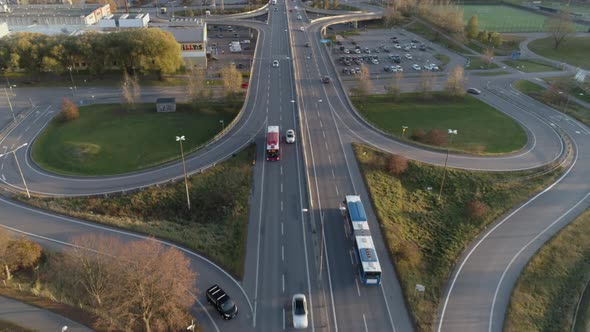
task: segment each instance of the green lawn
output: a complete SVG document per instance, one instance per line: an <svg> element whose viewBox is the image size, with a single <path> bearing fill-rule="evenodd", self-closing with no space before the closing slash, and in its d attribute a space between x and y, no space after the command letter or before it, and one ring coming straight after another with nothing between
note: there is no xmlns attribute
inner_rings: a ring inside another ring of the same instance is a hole
<svg viewBox="0 0 590 332"><path fill-rule="evenodd" d="M509 66L517 69L523 72L541 72L556 71L560 71L560 69L554 67L548 64L539 61L527 60L505 60L504 63Z"/></svg>
<svg viewBox="0 0 590 332"><path fill-rule="evenodd" d="M585 37L573 37L567 40L560 46L558 50L555 50L551 38L545 38L532 41L528 46L530 50L542 56L567 63L574 66L578 66L587 70L590 70L590 36Z"/></svg>
<svg viewBox="0 0 590 332"><path fill-rule="evenodd" d="M187 104L178 104L176 113L156 113L154 104L139 104L135 111L126 111L118 104L103 104L80 107L80 118L69 122L63 122L60 117L56 117L33 144L32 157L42 168L61 174L80 175L96 175L117 174L135 171L180 157L179 143L175 141L175 136L183 135L187 138L183 143L185 153L193 151L213 137L221 130L221 119L227 126L238 113L243 101L202 104L197 108Z"/></svg>
<svg viewBox="0 0 590 332"><path fill-rule="evenodd" d="M587 81L583 83L579 83L570 77L552 77L543 79L549 84L556 83L564 86L571 95L572 96L584 101L590 103L590 82Z"/></svg>
<svg viewBox="0 0 590 332"><path fill-rule="evenodd" d="M507 75L512 73L505 71L491 71L489 72L475 72L471 73L471 75L480 76L494 76Z"/></svg>
<svg viewBox="0 0 590 332"><path fill-rule="evenodd" d="M436 43L456 52L461 54L469 52L455 43L452 42L448 39L438 33L439 32L434 31L427 26L418 21L415 21L410 25L405 28L407 30L417 34L432 42Z"/></svg>
<svg viewBox="0 0 590 332"><path fill-rule="evenodd" d="M516 122L502 113L497 111L492 107L466 94L465 99L456 100L447 98L441 93L437 93L431 101L424 101L418 94L413 93L409 94L402 94L398 102L392 102L391 96L385 95L370 96L364 101L356 97L352 99L355 106L368 121L382 130L399 137L403 126L409 126L407 137L420 128L427 131L433 128L438 128L445 132L449 129L457 129L459 134L454 137L452 144L453 149L474 153L504 153L518 150L526 144L526 134Z"/></svg>
<svg viewBox="0 0 590 332"><path fill-rule="evenodd" d="M482 57L478 56L470 56L469 59L469 65L466 69L493 69L498 68L498 65L492 62L488 64L486 63Z"/></svg>
<svg viewBox="0 0 590 332"><path fill-rule="evenodd" d="M480 30L494 31L499 32L541 32L545 31L545 23L546 16L507 6L497 5L463 5L465 24L474 15L478 16L479 26ZM587 31L587 27L580 25L576 25L577 31Z"/></svg>
<svg viewBox="0 0 590 332"><path fill-rule="evenodd" d="M553 104L549 103L548 105L564 113L569 115L588 126L590 126L590 110L583 107L573 102L566 102L568 101L557 104ZM533 98L545 103L543 95L546 89L536 84L529 81L523 80L519 80L514 83L513 86L520 91L528 95Z"/></svg>
<svg viewBox="0 0 590 332"><path fill-rule="evenodd" d="M192 210L188 211L184 182L180 181L163 186L148 188L142 191L123 195L114 195L109 197L41 198L33 196L30 200L24 195L17 197L23 202L59 213L145 234L168 240L194 250L206 256L239 279L243 278L249 208L249 198L252 182L253 159L255 160L255 146L251 145L228 160L218 164L202 173L189 177L189 188Z"/></svg>
<svg viewBox="0 0 590 332"><path fill-rule="evenodd" d="M435 318L446 284L456 261L467 245L495 220L508 211L544 188L558 176L557 172L544 176L525 178L531 172L481 172L447 169L445 184L440 201L438 195L443 172L443 168L410 161L407 169L401 176L392 175L386 168L389 155L364 146L355 145L354 150L367 188L380 225L380 229L390 254L381 260L391 259L394 265L411 314L414 318L417 331L432 331ZM466 212L466 207L472 201L478 201L484 204L479 217ZM418 296L415 291L416 284L425 285L426 291Z"/></svg>
<svg viewBox="0 0 590 332"><path fill-rule="evenodd" d="M557 234L537 252L524 269L513 291L505 322L505 331L570 331L573 317L577 304L587 283L590 282L590 221L590 209L584 213ZM581 307L580 318L584 322L588 303ZM578 331L587 331L586 328Z"/></svg>
<svg viewBox="0 0 590 332"><path fill-rule="evenodd" d="M449 63L450 59L447 55L443 54L435 54L434 57L435 58L440 61L440 65L438 66L442 69L441 70Z"/></svg>
<svg viewBox="0 0 590 332"><path fill-rule="evenodd" d="M20 326L9 321L0 319L0 332L31 332L34 331Z"/></svg>

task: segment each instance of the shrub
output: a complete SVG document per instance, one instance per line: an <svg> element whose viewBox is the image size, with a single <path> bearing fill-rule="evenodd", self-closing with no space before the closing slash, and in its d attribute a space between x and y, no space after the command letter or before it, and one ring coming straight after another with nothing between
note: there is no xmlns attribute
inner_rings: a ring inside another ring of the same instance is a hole
<svg viewBox="0 0 590 332"><path fill-rule="evenodd" d="M387 163L387 169L389 173L395 176L399 176L401 175L407 170L408 166L408 160L404 156L395 154L393 154L389 156Z"/></svg>
<svg viewBox="0 0 590 332"><path fill-rule="evenodd" d="M61 115L64 121L71 121L76 119L79 117L80 113L77 105L73 102L67 98L63 98L63 100L61 108Z"/></svg>
<svg viewBox="0 0 590 332"><path fill-rule="evenodd" d="M477 199L476 199L467 203L466 208L466 216L472 219L481 219L483 218L487 215L489 211L489 207L483 202Z"/></svg>
<svg viewBox="0 0 590 332"><path fill-rule="evenodd" d="M424 143L426 139L426 132L422 129L415 129L417 130L413 130L412 134L410 137L411 139L416 141L419 142Z"/></svg>
<svg viewBox="0 0 590 332"><path fill-rule="evenodd" d="M448 140L448 138L446 134L440 130L436 128L429 130L425 138L425 143L436 146L443 146L447 144Z"/></svg>

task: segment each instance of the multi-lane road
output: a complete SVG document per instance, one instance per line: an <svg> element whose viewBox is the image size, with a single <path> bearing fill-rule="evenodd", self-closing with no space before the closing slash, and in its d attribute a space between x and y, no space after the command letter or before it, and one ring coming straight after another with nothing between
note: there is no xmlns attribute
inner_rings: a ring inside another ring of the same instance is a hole
<svg viewBox="0 0 590 332"><path fill-rule="evenodd" d="M199 289L205 289L210 283L220 283L236 300L240 308L238 318L222 323L211 309L202 305L201 295L193 311L207 331L278 331L291 328L290 299L294 293L306 293L311 308L309 331L412 331L413 327L393 266L386 259L389 255L380 236L375 237L377 252L382 259L383 283L376 287L361 286L350 252L352 248L339 207L346 193L368 197L351 149L351 142L360 142L431 164L444 163L444 155L393 140L364 122L351 106L326 48L320 41L320 28L346 20L375 18L380 13L367 13L308 20L299 1L281 1L268 12L268 23L233 20L231 24L256 28L259 32L248 97L240 116L227 131L202 150L187 158L187 167L192 173L214 165L254 140L258 148L250 211L245 277L241 283L204 258L189 252L195 270L199 272ZM586 207L590 187L584 180L588 178L588 129L575 121L512 90L509 78L493 78L490 83L473 78L470 83L484 90L481 99L517 120L526 130L529 140L522 150L514 154L496 157L450 156L448 166L469 169L498 171L528 169L549 164L571 151L572 161L559 181L501 220L471 246L457 265L442 303L436 327L439 331L500 331L513 284L524 265L539 246ZM30 190L36 193L71 196L113 192L146 186L180 177L182 169L176 162L135 174L97 178L56 176L36 167L24 148L17 153ZM90 232L110 234L126 239L135 239L138 235L37 211L6 200L0 200L0 224L35 237L44 244L56 247L66 245L71 236ZM17 95L32 95L39 106L0 142L0 148L9 149L32 141L54 115L63 89L19 89ZM267 125L279 125L282 131L293 127L298 133L297 144L283 146L280 162L264 162L264 131ZM1 181L14 190L22 190L21 179L13 159L1 158ZM117 100L117 89L81 89L76 97L87 102ZM142 90L146 100L162 94L181 97L183 92L173 88ZM378 232L379 226L374 213L366 203L372 231ZM332 84L322 84L320 78L325 75L332 77ZM296 21L289 8L304 17ZM279 60L279 67L270 66L273 60Z"/></svg>

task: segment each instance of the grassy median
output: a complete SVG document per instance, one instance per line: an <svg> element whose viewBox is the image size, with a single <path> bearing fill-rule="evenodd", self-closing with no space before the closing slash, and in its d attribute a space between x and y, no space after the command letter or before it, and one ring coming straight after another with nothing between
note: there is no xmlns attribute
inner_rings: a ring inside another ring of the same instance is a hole
<svg viewBox="0 0 590 332"><path fill-rule="evenodd" d="M179 143L175 141L175 136L185 135L186 139L183 143L185 152L194 150L217 134L222 128L221 120L228 125L238 113L243 103L241 100L233 102L221 102L201 103L195 106L188 104L178 104L176 113L156 113L154 103L138 104L135 110L126 111L120 104L102 104L80 107L80 118L65 123L60 117L54 118L32 146L32 157L40 167L56 173L70 175L109 175L137 171L180 156Z"/></svg>
<svg viewBox="0 0 590 332"><path fill-rule="evenodd" d="M517 172L480 172L448 169L443 192L440 201L438 195L444 169L409 160L407 170L401 175L395 175L387 169L391 164L390 155L361 145L355 145L354 150L386 243L418 331L432 331L434 320L445 285L456 261L468 244L490 224L510 209L522 203L553 181L559 175L557 170L547 175L530 177L535 171ZM419 297L415 292L415 284L425 285L426 291Z"/></svg>
<svg viewBox="0 0 590 332"><path fill-rule="evenodd" d="M555 67L548 63L538 60L504 60L503 62L507 65L511 67L515 68L523 72L531 73L532 72L545 72L560 71L561 69Z"/></svg>
<svg viewBox="0 0 590 332"><path fill-rule="evenodd" d="M434 93L433 99L425 100L417 93L410 93L402 94L395 102L391 95L376 95L360 98L356 97L352 98L353 104L365 119L380 129L394 136L402 136L402 126L408 126L405 138L409 138L419 131L428 131L435 128L441 130L444 134L449 129L456 129L459 133L453 139L451 149L472 153L487 154L505 153L515 151L523 147L526 143L527 138L525 133L515 121L492 107L468 95L461 99L447 98L443 92Z"/></svg>
<svg viewBox="0 0 590 332"><path fill-rule="evenodd" d="M528 46L530 50L542 56L550 58L558 61L562 61L574 66L578 66L589 71L590 67L590 57L588 56L590 53L590 37L572 37L565 40L559 48L555 51L553 39L550 37L539 39L530 42Z"/></svg>
<svg viewBox="0 0 590 332"><path fill-rule="evenodd" d="M255 158L255 146L251 145L228 160L200 174L189 177L189 187L192 210L187 210L185 186L183 181L159 187L152 187L132 194L92 197L66 198L34 198L28 199L24 196L19 196L20 200L40 208L125 229L171 241L196 251L206 256L239 279L243 277L249 207L248 202L252 180L252 163Z"/></svg>
<svg viewBox="0 0 590 332"><path fill-rule="evenodd" d="M573 319L576 308L586 285L590 280L590 210L586 210L583 214L559 232L537 252L524 269L513 291L505 322L505 331L570 331L573 323ZM586 321L588 313L588 298L580 307L577 318L582 322ZM583 326L579 331L588 331Z"/></svg>

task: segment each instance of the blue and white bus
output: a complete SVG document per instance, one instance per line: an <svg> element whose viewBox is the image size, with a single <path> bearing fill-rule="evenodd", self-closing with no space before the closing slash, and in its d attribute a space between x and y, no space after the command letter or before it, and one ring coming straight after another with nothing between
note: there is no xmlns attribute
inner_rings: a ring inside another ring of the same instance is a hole
<svg viewBox="0 0 590 332"><path fill-rule="evenodd" d="M356 253L358 254L359 262L359 269L361 281L367 285L379 285L381 282L381 275L382 271L371 235L364 235L362 236L355 236L354 244Z"/></svg>
<svg viewBox="0 0 590 332"><path fill-rule="evenodd" d="M345 199L346 211L346 216L350 225L353 239L355 255L359 264L359 274L363 284L372 285L379 285L381 281L381 268L369 228L366 212L359 195L347 195Z"/></svg>

